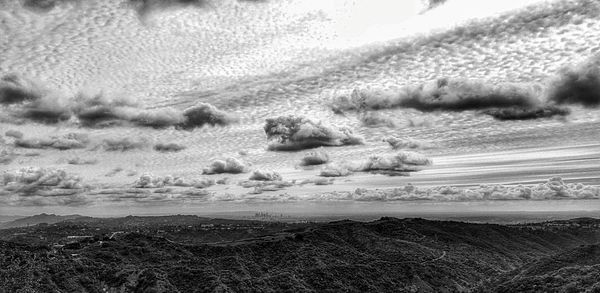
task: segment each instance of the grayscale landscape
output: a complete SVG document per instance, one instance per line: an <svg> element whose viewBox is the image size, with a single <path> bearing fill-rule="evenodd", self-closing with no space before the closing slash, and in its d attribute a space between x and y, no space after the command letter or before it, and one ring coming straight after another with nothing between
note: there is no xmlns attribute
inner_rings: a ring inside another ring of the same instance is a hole
<svg viewBox="0 0 600 293"><path fill-rule="evenodd" d="M600 292L600 2L592 0L477 1L473 0L107 0L0 0L0 239L0 292Z"/></svg>

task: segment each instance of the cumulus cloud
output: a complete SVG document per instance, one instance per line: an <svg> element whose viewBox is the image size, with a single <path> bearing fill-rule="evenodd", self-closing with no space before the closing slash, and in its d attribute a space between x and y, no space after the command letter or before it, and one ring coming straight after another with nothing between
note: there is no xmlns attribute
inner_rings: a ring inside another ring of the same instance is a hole
<svg viewBox="0 0 600 293"><path fill-rule="evenodd" d="M270 141L269 150L293 150L318 147L319 146L338 146L364 144L363 138L354 134L351 129L344 127L336 127L325 125L318 121L318 123L303 117L289 116L279 116L281 117L267 119L264 128L265 133Z"/></svg>
<svg viewBox="0 0 600 293"><path fill-rule="evenodd" d="M544 118L550 118L556 116L566 116L571 113L570 109L553 105L547 105L538 107L530 108L520 108L512 107L514 108L494 109L490 109L482 111L482 113L493 117L498 120L528 120Z"/></svg>
<svg viewBox="0 0 600 293"><path fill-rule="evenodd" d="M186 147L182 145L175 143L159 143L155 145L154 146L154 150L161 152L178 152L185 149Z"/></svg>
<svg viewBox="0 0 600 293"><path fill-rule="evenodd" d="M329 162L329 157L327 153L325 151L321 150L317 150L315 151L307 152L301 160L300 165L304 166L308 166L325 164Z"/></svg>
<svg viewBox="0 0 600 293"><path fill-rule="evenodd" d="M91 95L80 93L75 100L73 111L82 125L100 127L129 123L140 126L159 128L163 128L171 126L186 129L192 129L206 125L227 125L237 121L236 117L218 109L211 104L203 103L199 103L182 111L176 110L172 108L164 108L149 110L143 109L137 101L119 96L112 96L102 92Z"/></svg>
<svg viewBox="0 0 600 293"><path fill-rule="evenodd" d="M540 88L526 84L511 84L509 83L496 85L488 83L484 81L463 79L452 79L442 78L435 81L431 82L412 88L406 88L400 93L401 98L398 102L400 107L413 108L423 111L442 110L460 111L465 110L475 110L493 107L497 108L512 107L516 106L527 107L535 106L539 104L538 93Z"/></svg>
<svg viewBox="0 0 600 293"><path fill-rule="evenodd" d="M81 93L74 100L73 112L82 125L100 127L129 123L140 126L159 128L163 128L171 126L184 129L192 129L206 125L228 125L237 121L237 117L218 109L214 106L210 104L201 102L182 111L177 110L168 107L164 108L148 110L143 108L137 101L117 95L106 94L103 92L93 94Z"/></svg>
<svg viewBox="0 0 600 293"><path fill-rule="evenodd" d="M133 125L157 128L174 127L186 129L191 129L207 125L227 125L237 121L237 117L218 109L211 104L199 103L182 111L168 107L155 109L145 109L140 102L125 95L96 89L84 89L74 96L70 97L45 87L40 83L12 74L0 78L0 105L4 106L11 118L5 120L17 123L27 120L48 124L53 124L75 118L73 121L85 127L105 127L119 125Z"/></svg>
<svg viewBox="0 0 600 293"><path fill-rule="evenodd" d="M123 152L138 149L143 149L147 146L147 142L142 139L131 139L127 137L122 138L114 138L104 139L102 145L106 151L119 151Z"/></svg>
<svg viewBox="0 0 600 293"><path fill-rule="evenodd" d="M74 101L73 111L80 122L85 126L103 126L118 125L126 123L131 123L135 125L156 128L162 128L172 126L185 129L192 129L206 125L227 125L237 121L237 117L218 109L213 105L206 103L199 103L182 111L176 110L172 108L164 108L149 110L144 108L135 100L116 95L107 94L102 92L93 94L85 93L80 93Z"/></svg>
<svg viewBox="0 0 600 293"><path fill-rule="evenodd" d="M28 79L27 79L15 74L7 74L0 78L0 104L4 105L17 104L25 102L38 100L45 95L48 91L41 83Z"/></svg>
<svg viewBox="0 0 600 293"><path fill-rule="evenodd" d="M19 131L15 130L9 130L5 132L5 136L9 137L13 137L14 138L19 139L23 138L23 133Z"/></svg>
<svg viewBox="0 0 600 293"><path fill-rule="evenodd" d="M430 144L426 142L409 138L388 137L388 138L383 139L383 141L388 143L394 150L405 149L424 149L431 148Z"/></svg>
<svg viewBox="0 0 600 293"><path fill-rule="evenodd" d="M576 184L567 184L559 177L554 177L543 183L528 186L520 185L515 186L509 185L483 185L472 188L458 188L450 186L439 186L428 188L419 188L410 184L404 187L384 190L380 189L376 190L358 189L353 192L345 193L332 193L321 196L330 199L342 199L364 201L398 201L407 200L460 201L510 200L537 200L560 199L596 199L600 198L600 188L596 186L588 186L580 183Z"/></svg>
<svg viewBox="0 0 600 293"><path fill-rule="evenodd" d="M432 161L423 155L415 152L402 151L392 155L375 155L362 162L356 170L357 171L365 171L389 175L397 175L404 176L408 175L408 172L413 172L422 170L424 166L432 165Z"/></svg>
<svg viewBox="0 0 600 293"><path fill-rule="evenodd" d="M47 138L16 139L14 143L16 147L26 148L43 149L48 149L48 148L61 150L76 149L85 148L88 144L90 140L86 134L78 133L69 133L62 136L54 136Z"/></svg>
<svg viewBox="0 0 600 293"><path fill-rule="evenodd" d="M179 125L185 129L189 129L203 126L204 125L228 125L237 121L238 119L234 116L218 109L214 106L210 104L206 103L198 103L197 105L187 108L183 112L184 121Z"/></svg>
<svg viewBox="0 0 600 293"><path fill-rule="evenodd" d="M279 173L272 171L254 170L256 171L253 171L248 180L267 181L282 181L282 177Z"/></svg>
<svg viewBox="0 0 600 293"><path fill-rule="evenodd" d="M332 107L345 110L353 110L386 109L398 107L407 108L413 108L424 112L437 110L458 111L491 108L520 107L530 107L539 105L542 101L538 98L542 87L537 85L504 83L505 84L494 84L480 80L441 78L420 85L386 89L374 88L354 89L350 95L337 97L332 102Z"/></svg>
<svg viewBox="0 0 600 293"><path fill-rule="evenodd" d="M230 157L223 160L217 160L213 161L210 165L203 169L203 174L215 174L228 173L235 174L248 172L248 166L242 161L236 158Z"/></svg>
<svg viewBox="0 0 600 293"><path fill-rule="evenodd" d="M276 191L281 190L294 185L295 181L271 180L266 181L246 181L240 182L240 185L245 188L253 188L253 191L250 192L250 194L262 194L263 192Z"/></svg>
<svg viewBox="0 0 600 293"><path fill-rule="evenodd" d="M578 104L587 107L600 107L600 55L595 55L581 63L564 67L556 74L547 79L543 84L533 83L501 83L497 84L482 80L455 78L440 78L423 84L383 88L374 87L358 88L346 95L338 96L331 101L330 107L339 114L348 109L363 112L369 110L397 108L411 108L426 112L438 110L452 111L481 110L499 120L520 120L546 118L554 116L565 116L570 113L569 109L556 106ZM366 126L375 125L385 125L385 119L375 116L364 115L363 119Z"/></svg>
<svg viewBox="0 0 600 293"><path fill-rule="evenodd" d="M20 122L24 119L42 123L56 123L67 120L71 117L70 111L66 105L67 101L63 95L57 91L49 89L40 83L14 74L9 74L4 76L0 80L0 104L4 106L4 110L8 111L12 122Z"/></svg>
<svg viewBox="0 0 600 293"><path fill-rule="evenodd" d="M20 106L20 108L13 111L13 115L21 119L25 119L40 123L49 124L54 124L68 120L71 118L72 114L67 104L68 102L65 97L57 93L56 94L44 96L40 99L25 103Z"/></svg>
<svg viewBox="0 0 600 293"><path fill-rule="evenodd" d="M328 164L321 172L319 176L328 177L334 177L347 176L355 172L369 172L377 174L382 174L392 176L408 176L410 172L414 172L422 170L426 166L431 165L432 161L423 155L415 152L405 151L401 151L395 154L374 155L362 160L358 160L346 162Z"/></svg>
<svg viewBox="0 0 600 293"><path fill-rule="evenodd" d="M600 105L600 55L596 55L580 64L564 67L554 76L548 80L546 92L547 100L559 104L579 104L588 107L596 107Z"/></svg>
<svg viewBox="0 0 600 293"><path fill-rule="evenodd" d="M71 106L74 102L63 94L55 90L50 89L39 82L35 81L13 74L4 75L0 80L0 104L5 105L4 110L8 112L12 122L18 123L27 120L49 124L54 124L63 121L69 120L72 116L72 111Z"/></svg>
<svg viewBox="0 0 600 293"><path fill-rule="evenodd" d="M137 110L127 119L136 125L149 127L156 128L165 128L171 126L176 126L182 124L184 120L184 117L182 113L172 108L160 108L162 109L148 110Z"/></svg>
<svg viewBox="0 0 600 293"><path fill-rule="evenodd" d="M156 128L162 128L179 125L183 123L184 117L182 112L169 107L156 109L144 109L142 105L136 100L119 94L102 91L82 91L70 102L72 111L82 126L91 127L104 127L116 125L133 124L133 125Z"/></svg>
<svg viewBox="0 0 600 293"><path fill-rule="evenodd" d="M134 116L137 109L137 102L129 98L108 94L102 91L98 92L82 91L73 99L72 109L74 114L83 126L107 126L121 123L128 120Z"/></svg>
<svg viewBox="0 0 600 293"><path fill-rule="evenodd" d="M29 167L10 172L7 171L2 174L2 188L0 192L5 195L7 194L26 195L52 195L61 194L61 191L68 190L83 190L83 186L79 177L68 174L63 170L49 168Z"/></svg>
<svg viewBox="0 0 600 293"><path fill-rule="evenodd" d="M565 116L570 114L570 109L557 106L563 104L578 104L588 107L598 107L600 103L600 56L595 56L585 62L574 66L565 67L555 75L542 84L534 83L502 83L496 84L482 80L440 78L436 80L417 85L411 85L400 87L379 88L371 87L354 89L350 94L336 97L331 102L330 106L336 111L353 110L361 112L361 120L365 126L371 127L393 125L393 120L376 114L370 114L368 110L396 108L411 108L426 112L439 110L450 111L478 110L499 120L522 120L546 118L557 116ZM417 121L409 120L409 126L423 125L425 121Z"/></svg>
<svg viewBox="0 0 600 293"><path fill-rule="evenodd" d="M182 177L174 177L170 175L164 176L155 176L151 174L147 173L139 177L134 183L134 187L139 188L162 188L168 186L184 187L205 188L215 185L215 180L203 178L201 179L188 180Z"/></svg>

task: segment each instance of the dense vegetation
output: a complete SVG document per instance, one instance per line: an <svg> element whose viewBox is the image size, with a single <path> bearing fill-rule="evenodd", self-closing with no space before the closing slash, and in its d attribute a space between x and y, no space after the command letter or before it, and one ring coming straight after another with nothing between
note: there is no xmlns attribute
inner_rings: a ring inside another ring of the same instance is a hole
<svg viewBox="0 0 600 293"><path fill-rule="evenodd" d="M585 292L595 293L600 292L600 245L596 244L594 245L584 245L552 256L546 257L520 268L503 275L479 287L477 291L484 292Z"/></svg>
<svg viewBox="0 0 600 293"><path fill-rule="evenodd" d="M180 216L182 218L156 217L133 217L103 220L84 218L48 225L0 230L0 292L452 292L476 290L488 292L515 292L514 288L535 291L544 286L594 286L600 262L599 246L594 245L600 237L597 221L579 222L566 221L512 226L412 219L383 218L373 222L340 221L328 223L309 223L289 224L252 221L217 221L204 218ZM21 243L18 237L35 237L40 239L35 245ZM84 232L90 236L68 240L66 234L77 232L80 236ZM219 232L222 241L214 241L206 236ZM109 232L120 223L121 233Z"/></svg>

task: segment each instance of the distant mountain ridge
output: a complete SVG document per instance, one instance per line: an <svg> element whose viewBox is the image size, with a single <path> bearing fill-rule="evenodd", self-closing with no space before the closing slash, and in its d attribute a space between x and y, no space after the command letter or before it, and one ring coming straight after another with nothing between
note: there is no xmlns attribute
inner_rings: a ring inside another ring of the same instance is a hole
<svg viewBox="0 0 600 293"><path fill-rule="evenodd" d="M84 217L76 214L70 215L65 215L63 216L59 215L42 213L42 214L32 216L28 217L24 217L8 222L0 223L0 229L14 228L21 227L31 226L45 223L46 224L52 224L65 221L70 220L76 219Z"/></svg>
<svg viewBox="0 0 600 293"><path fill-rule="evenodd" d="M3 223L10 222L21 218L25 218L25 216L8 216L0 215L0 224Z"/></svg>
<svg viewBox="0 0 600 293"><path fill-rule="evenodd" d="M242 220L235 220L201 217L194 215L180 215L158 216L132 216L107 218L103 218L84 216L76 214L70 215L59 215L42 213L37 215L26 217L22 217L12 221L0 223L0 229L5 229L32 226L40 224L54 224L64 222L76 224L81 224L98 225L116 227L128 227L171 224L184 225L192 225L216 223L231 223L242 222Z"/></svg>

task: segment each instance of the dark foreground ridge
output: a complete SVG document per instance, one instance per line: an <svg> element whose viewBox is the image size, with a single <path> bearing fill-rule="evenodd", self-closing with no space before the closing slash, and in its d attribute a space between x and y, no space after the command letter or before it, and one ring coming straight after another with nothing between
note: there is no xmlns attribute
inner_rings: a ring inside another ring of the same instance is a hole
<svg viewBox="0 0 600 293"><path fill-rule="evenodd" d="M371 222L339 221L327 223L289 223L211 219L192 216L131 217L104 219L81 217L56 223L0 230L0 292L470 292L579 292L600 288L600 247L596 244L600 238L600 220L588 218L518 225L477 224L460 222L386 218Z"/></svg>

